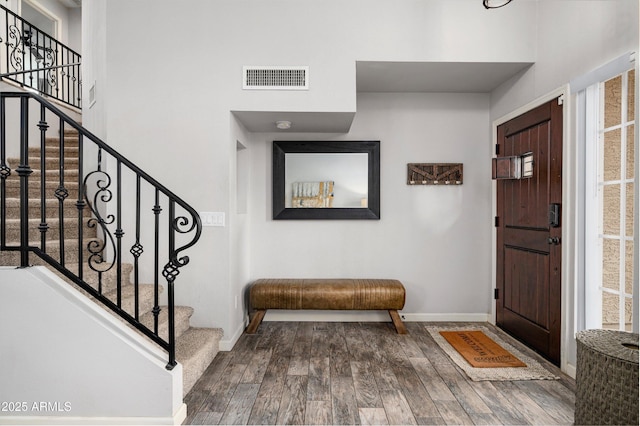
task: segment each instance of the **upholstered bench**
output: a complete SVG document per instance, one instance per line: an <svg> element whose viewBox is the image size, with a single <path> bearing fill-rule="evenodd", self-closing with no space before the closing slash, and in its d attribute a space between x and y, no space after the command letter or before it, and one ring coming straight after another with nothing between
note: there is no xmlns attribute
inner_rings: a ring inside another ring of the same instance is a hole
<svg viewBox="0 0 640 426"><path fill-rule="evenodd" d="M405 305L405 289L401 281L386 279L259 279L254 282L250 288L250 304L255 313L246 331L249 335L256 332L268 309L307 310L387 310L396 329L399 334L407 334L406 329L398 313Z"/></svg>

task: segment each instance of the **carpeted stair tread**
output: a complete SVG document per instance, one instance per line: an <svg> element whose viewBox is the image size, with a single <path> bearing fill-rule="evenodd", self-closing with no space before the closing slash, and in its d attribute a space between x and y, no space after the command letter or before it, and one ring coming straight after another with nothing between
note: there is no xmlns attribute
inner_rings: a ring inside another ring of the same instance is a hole
<svg viewBox="0 0 640 426"><path fill-rule="evenodd" d="M186 330L190 328L190 319L193 313L193 308L186 306L175 306L174 309L175 333L176 338L182 335ZM162 338L168 341L168 306L160 306L161 310L158 316L158 335ZM154 330L154 317L153 312L149 311L140 317L140 322L151 330Z"/></svg>
<svg viewBox="0 0 640 426"><path fill-rule="evenodd" d="M213 360L218 351L219 346L219 342L223 334L222 329L204 328L195 328L191 327L176 340L176 358L183 366L183 394L187 395L189 391L202 374Z"/></svg>
<svg viewBox="0 0 640 426"><path fill-rule="evenodd" d="M65 250L70 249L77 248L78 244L77 238L64 238ZM54 250L59 250L59 239L47 241L47 252ZM29 236L29 245L32 246L40 247L40 241L39 236L34 236L30 231ZM83 240L82 245L85 250L87 246L91 241L95 241L98 239L93 237L87 237L86 234ZM8 246L16 246L20 244L20 242L16 240L12 241L8 240L7 243Z"/></svg>
<svg viewBox="0 0 640 426"><path fill-rule="evenodd" d="M65 145L74 146L78 146L79 140L79 135L76 130L76 132L71 132L67 133L65 130L65 134L64 141ZM60 137L56 136L45 137L45 144L60 145Z"/></svg>
<svg viewBox="0 0 640 426"><path fill-rule="evenodd" d="M52 156L50 155L45 157L45 165L47 170L54 168L59 168L59 156ZM64 158L64 163L65 167L72 167L77 168L79 164L79 158L75 157ZM41 159L41 155L35 156L29 156L28 159L29 163L33 168L36 164L40 169ZM7 160L12 160L11 158ZM10 164L16 164L15 163Z"/></svg>
<svg viewBox="0 0 640 426"><path fill-rule="evenodd" d="M114 267L106 271L102 272L101 276L103 293L111 292L117 288L117 268ZM98 289L98 284L100 280L98 272L94 271L87 263L84 263L82 272L83 274L83 280L90 284L94 288ZM132 285L131 275L133 271L133 264L127 263L122 263L121 270L122 287ZM79 271L78 264L76 263L69 264L65 264L66 268L73 272L77 275ZM162 292L162 288L160 285L160 292Z"/></svg>
<svg viewBox="0 0 640 426"><path fill-rule="evenodd" d="M30 165L32 172L29 176L29 183L34 182L35 178L36 179L40 180L42 175L41 171L39 167L40 165L39 160L38 162ZM48 180L55 180L57 184L60 176L60 172L59 168L54 168L50 169L45 169L45 178ZM77 183L78 172L78 168L64 168L63 173L65 181L68 179L75 179ZM8 182L15 180L20 180L20 176L14 171L18 164L14 164L10 166L13 170L10 176L5 179Z"/></svg>
<svg viewBox="0 0 640 426"><path fill-rule="evenodd" d="M20 180L6 179L6 197L18 198L20 195ZM66 189L68 194L66 198L67 202L70 200L77 200L78 192L78 184L77 180L72 180L68 181L65 181L64 186ZM29 180L28 194L29 198L39 197L41 194L41 185L39 179L33 180ZM59 186L59 182L55 181L47 181L45 185L45 196L48 198L55 197L55 193Z"/></svg>
<svg viewBox="0 0 640 426"><path fill-rule="evenodd" d="M52 155L59 155L60 151L60 148L59 144L49 144L45 146L45 155L48 157ZM79 148L78 146L70 146L65 143L64 151L65 155L72 155L76 158L78 156ZM41 151L40 147L29 147L28 150L29 156L41 156Z"/></svg>
<svg viewBox="0 0 640 426"><path fill-rule="evenodd" d="M18 218L20 214L20 207L21 203L19 198L12 197L6 199L7 218ZM47 218L58 218L59 212L59 200L56 198L45 198L46 214ZM63 213L65 218L73 218L77 220L78 210L76 206L76 200L71 200L67 199L63 204ZM29 218L40 218L41 214L41 202L40 198L29 198ZM90 209L86 207L83 210L83 216L86 218L90 217Z"/></svg>
<svg viewBox="0 0 640 426"><path fill-rule="evenodd" d="M20 241L20 236L21 228L19 219L6 219L6 239L9 241ZM78 221L78 217L64 218L64 232L67 239L74 239L79 236ZM61 221L57 218L47 218L46 222L49 228L46 232L46 239L50 241L59 239L60 233L59 225ZM34 218L29 218L29 233L30 239L42 237L39 229L40 219ZM83 238L96 238L96 227L88 227L86 220L83 220Z"/></svg>
<svg viewBox="0 0 640 426"><path fill-rule="evenodd" d="M66 202L75 202L78 198L78 186L77 182L70 182L72 183L65 182L66 196L61 195ZM7 197L16 198L20 196L20 181L15 181L11 182L7 181L6 188L6 193ZM41 186L39 181L32 182L29 182L28 195L30 199L41 195ZM47 182L44 190L46 198L54 197L59 186L58 182Z"/></svg>
<svg viewBox="0 0 640 426"><path fill-rule="evenodd" d="M40 170L40 157L29 157L29 166L33 172L29 176L29 180L37 178L39 179L42 174ZM78 158L70 158L72 164L67 164L67 160L65 158L65 167L63 170L65 178L69 176L78 176ZM20 164L20 158L7 158L7 165L12 169L11 174L7 177L7 181L14 179L20 179L20 176L16 170ZM60 174L60 167L47 167L45 170L45 174L47 178L55 178L57 179ZM58 164L61 159L54 157L46 158L45 165L47 160Z"/></svg>
<svg viewBox="0 0 640 426"><path fill-rule="evenodd" d="M78 243L77 239L65 239L65 263L71 263L78 262ZM20 253L16 251L0 251L0 266L16 266L20 265ZM47 253L55 259L59 260L59 240L50 240L46 245ZM86 260L89 254L85 247L92 241L96 241L96 238L84 238L82 244L84 250L83 259ZM43 261L39 263L39 257L33 254L30 257L30 265L46 265ZM30 235L30 246L40 247L40 241L34 239L34 235ZM19 242L13 241L14 242L7 241L7 246L14 247L19 246Z"/></svg>
<svg viewBox="0 0 640 426"><path fill-rule="evenodd" d="M48 155L45 159L45 166L46 170L58 170L60 162L59 155ZM36 168L41 169L41 155L30 155L28 158L28 163L32 169ZM77 169L79 164L79 160L76 155L73 157L68 157L64 159L64 164L65 168L72 168ZM16 174L15 169L20 163L20 160L16 158L7 158L7 165L14 170L12 170L12 175Z"/></svg>
<svg viewBox="0 0 640 426"><path fill-rule="evenodd" d="M139 298L139 307L138 305L139 317L150 311L154 305L154 294L155 288L153 284L139 284L138 288ZM135 290L133 285L122 286L121 293L121 309L135 317ZM117 290L115 289L108 292L103 292L103 295L117 305ZM158 291L162 292L162 287L160 286Z"/></svg>

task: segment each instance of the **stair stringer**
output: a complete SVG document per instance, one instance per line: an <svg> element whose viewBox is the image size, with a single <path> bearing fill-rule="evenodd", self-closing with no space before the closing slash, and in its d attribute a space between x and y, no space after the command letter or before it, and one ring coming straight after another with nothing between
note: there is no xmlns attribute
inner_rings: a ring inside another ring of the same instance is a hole
<svg viewBox="0 0 640 426"><path fill-rule="evenodd" d="M44 267L32 267L23 269L0 268L0 335L3 341L0 368L3 384L0 388L0 401L25 401L27 410L0 414L0 422L23 423L44 420L48 423L69 423L95 421L108 418L110 423L161 424L180 424L186 416L186 408L183 402L183 373L181 363L170 371L166 370L166 353L119 321ZM39 410L43 401L48 409Z"/></svg>
<svg viewBox="0 0 640 426"><path fill-rule="evenodd" d="M176 360L183 366L183 394L186 395L212 361L219 350L223 330L215 328L195 328L190 326L189 320L193 311L191 308L176 306ZM10 246L19 246L18 242L10 240L19 239L19 178L14 172L7 181L7 234ZM65 185L76 188L78 169L76 156L78 149L78 139L76 130L65 130ZM53 153L47 160L47 185L54 189L58 184L56 164L59 160L58 137L48 137L45 148ZM122 287L124 293L130 296L123 299L124 310L133 315L133 285L130 278L132 264L122 265L126 272L123 277ZM39 196L40 174L40 152L38 147L29 147L30 162L34 168L33 181L30 185L34 197ZM37 227L40 208L32 208L30 212L31 228L30 235L34 241L33 245L38 245L39 234ZM10 252L0 252L0 265L19 265L20 253L16 251ZM50 220L52 227L47 235L49 250L56 254L58 245L55 226L58 222ZM140 312L141 318L149 327L152 322L143 318L149 317L151 298L143 299ZM166 306L161 306L161 337L168 340L167 330ZM77 248L70 243L71 250L67 249L65 258L68 264L77 260ZM96 229L85 229L84 237L87 241L96 239ZM75 223L77 212L73 201L64 205L66 210L71 203L72 208L69 220ZM89 296L73 283L54 270L63 281L68 281L71 286L85 296ZM47 266L45 262L36 256L31 254L30 261L34 264ZM49 200L47 210L53 208L54 218L57 210L57 199ZM8 163L15 167L21 162L18 158L8 158ZM30 205L38 207L40 202L37 197L30 201ZM85 224L90 217L88 209L84 209ZM111 288L111 300L115 303L115 288ZM77 198L77 194L72 192L71 200ZM93 288L97 289L97 284L90 282ZM114 275L115 269L105 276ZM140 284L147 289L152 285ZM65 229L76 231L73 227ZM75 272L77 266L70 269ZM85 273L85 279L90 275ZM98 306L108 312L103 306ZM85 260L89 256L85 253Z"/></svg>

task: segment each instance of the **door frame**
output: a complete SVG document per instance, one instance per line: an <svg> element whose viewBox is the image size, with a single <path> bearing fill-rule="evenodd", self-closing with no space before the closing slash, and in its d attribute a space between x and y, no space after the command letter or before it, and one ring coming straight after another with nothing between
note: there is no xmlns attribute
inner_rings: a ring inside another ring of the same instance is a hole
<svg viewBox="0 0 640 426"><path fill-rule="evenodd" d="M571 362L576 358L567 356L572 350L575 355L575 339L576 287L577 238L578 234L577 221L570 219L576 217L577 158L575 144L571 144L570 132L572 101L569 85L567 84L538 98L531 102L497 119L492 122L492 134L490 145L492 156L497 139L497 130L498 126L541 105L559 97L563 100L563 158L562 165L563 169L561 223L562 223L561 246L561 329L560 366L561 370L570 376L575 378L575 365ZM497 229L492 223L492 292L496 288L497 272ZM497 216L497 183L494 179L492 183L492 217ZM496 301L492 299L491 308L491 323L495 325L496 321Z"/></svg>

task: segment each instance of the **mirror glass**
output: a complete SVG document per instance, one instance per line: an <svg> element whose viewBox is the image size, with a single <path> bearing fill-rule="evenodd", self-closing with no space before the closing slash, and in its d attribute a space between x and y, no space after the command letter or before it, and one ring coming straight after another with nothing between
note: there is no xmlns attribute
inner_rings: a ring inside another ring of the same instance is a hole
<svg viewBox="0 0 640 426"><path fill-rule="evenodd" d="M273 141L273 219L380 219L380 141Z"/></svg>
<svg viewBox="0 0 640 426"><path fill-rule="evenodd" d="M289 153L285 155L285 208L366 208L368 203L368 155L364 153Z"/></svg>

